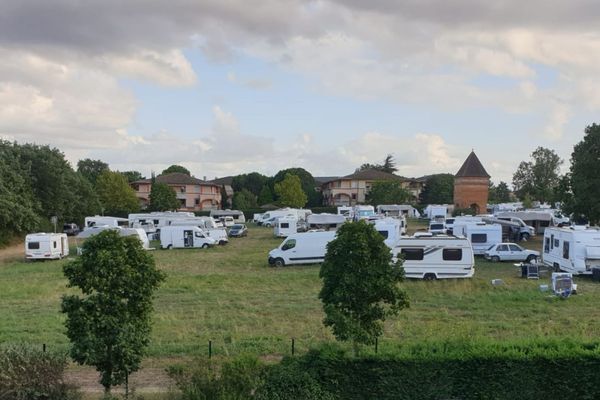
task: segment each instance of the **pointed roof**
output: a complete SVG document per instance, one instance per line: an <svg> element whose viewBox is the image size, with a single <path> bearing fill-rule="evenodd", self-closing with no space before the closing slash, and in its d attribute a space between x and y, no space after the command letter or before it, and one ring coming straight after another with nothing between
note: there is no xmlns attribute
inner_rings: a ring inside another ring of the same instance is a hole
<svg viewBox="0 0 600 400"><path fill-rule="evenodd" d="M490 178L490 175L488 174L478 158L473 151L472 151L467 158L459 170L454 177L483 177Z"/></svg>

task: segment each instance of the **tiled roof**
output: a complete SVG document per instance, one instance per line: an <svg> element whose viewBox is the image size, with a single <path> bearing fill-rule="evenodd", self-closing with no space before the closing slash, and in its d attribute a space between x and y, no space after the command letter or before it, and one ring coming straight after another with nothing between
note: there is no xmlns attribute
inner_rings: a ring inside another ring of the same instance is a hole
<svg viewBox="0 0 600 400"><path fill-rule="evenodd" d="M156 182L168 184L203 185L214 185L219 186L214 183L207 181L201 180L183 173L170 173L168 174L160 175L155 178ZM152 179L145 179L132 183L152 183Z"/></svg>
<svg viewBox="0 0 600 400"><path fill-rule="evenodd" d="M455 176L458 177L484 177L489 178L490 176L485 169L478 158L473 151L472 151L467 158Z"/></svg>

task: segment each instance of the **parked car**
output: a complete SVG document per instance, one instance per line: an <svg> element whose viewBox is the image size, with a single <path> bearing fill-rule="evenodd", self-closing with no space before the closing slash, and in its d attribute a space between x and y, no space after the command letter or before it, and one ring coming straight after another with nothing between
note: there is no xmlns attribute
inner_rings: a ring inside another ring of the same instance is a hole
<svg viewBox="0 0 600 400"><path fill-rule="evenodd" d="M229 232L229 236L232 237L238 237L247 236L247 227L243 224L235 224L230 228Z"/></svg>
<svg viewBox="0 0 600 400"><path fill-rule="evenodd" d="M490 247L484 254L485 259L495 262L502 261L522 261L531 262L537 259L540 255L539 251L529 250L513 243L499 243Z"/></svg>
<svg viewBox="0 0 600 400"><path fill-rule="evenodd" d="M68 236L76 236L80 231L80 230L77 224L73 223L67 223L63 225L63 232Z"/></svg>

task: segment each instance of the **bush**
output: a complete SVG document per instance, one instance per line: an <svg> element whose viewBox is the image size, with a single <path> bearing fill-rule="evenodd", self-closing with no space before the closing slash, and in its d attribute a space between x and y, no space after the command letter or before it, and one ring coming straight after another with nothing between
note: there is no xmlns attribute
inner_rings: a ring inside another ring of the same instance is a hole
<svg viewBox="0 0 600 400"><path fill-rule="evenodd" d="M266 375L266 379L264 383L256 392L255 398L258 400L323 400L336 399L333 395L324 390L320 383L308 372L299 368L299 364L292 359L286 359L279 365L270 368Z"/></svg>
<svg viewBox="0 0 600 400"><path fill-rule="evenodd" d="M472 215L470 216L476 215L476 213L474 209L470 208L455 208L452 214L453 217L467 215Z"/></svg>
<svg viewBox="0 0 600 400"><path fill-rule="evenodd" d="M204 359L198 359L192 367L180 366L173 366L168 369L169 376L175 381L177 386L182 391L182 400L240 400L253 398L253 393L261 383L264 366L254 357L247 356L238 358L221 364L214 360Z"/></svg>
<svg viewBox="0 0 600 400"><path fill-rule="evenodd" d="M70 400L79 399L80 396L75 387L64 382L64 372L67 365L67 355L50 352L44 352L24 346L0 347L0 399L29 400Z"/></svg>

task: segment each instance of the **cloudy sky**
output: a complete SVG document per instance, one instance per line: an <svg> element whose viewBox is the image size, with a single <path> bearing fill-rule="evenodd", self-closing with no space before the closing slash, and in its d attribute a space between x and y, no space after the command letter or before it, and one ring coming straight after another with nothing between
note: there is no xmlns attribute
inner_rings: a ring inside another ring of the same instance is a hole
<svg viewBox="0 0 600 400"><path fill-rule="evenodd" d="M482 1L478 0L347 0L311 1L289 0L114 0L92 1L60 0L0 0L0 138L47 144L60 148L71 162L87 157L104 159L115 170L138 170L147 175L176 162L189 168L195 176L212 178L256 170L269 175L285 167L302 166L318 176L351 173L360 163L381 161L388 152L395 156L401 175L412 176L455 171L473 148L495 181L510 179L518 164L538 146L551 147L568 161L573 145L582 139L584 127L597 120L600 109L600 2L579 0Z"/></svg>

